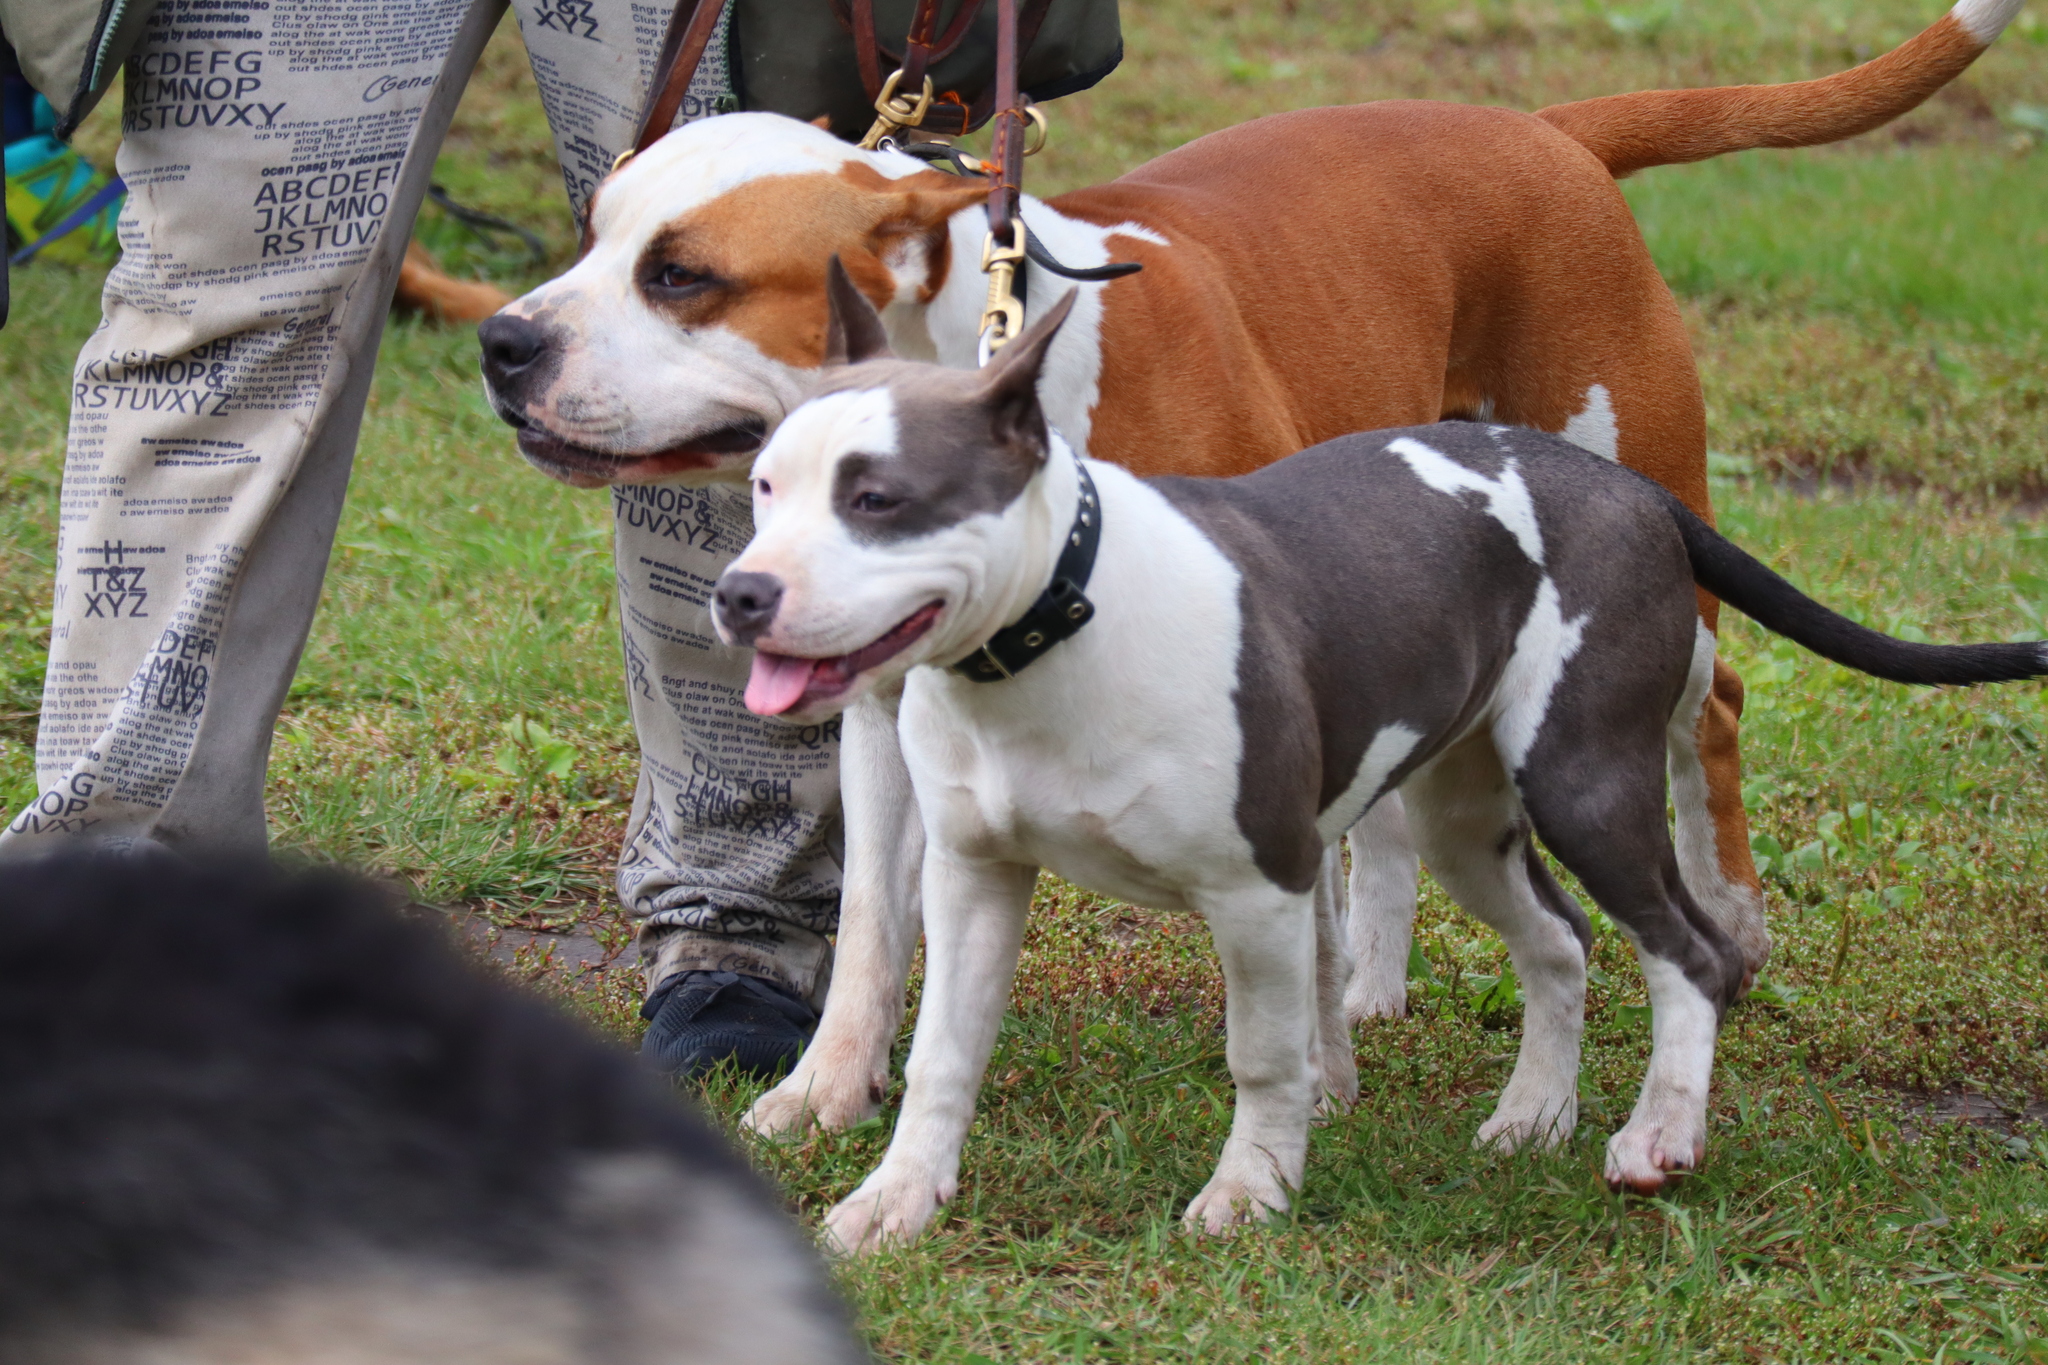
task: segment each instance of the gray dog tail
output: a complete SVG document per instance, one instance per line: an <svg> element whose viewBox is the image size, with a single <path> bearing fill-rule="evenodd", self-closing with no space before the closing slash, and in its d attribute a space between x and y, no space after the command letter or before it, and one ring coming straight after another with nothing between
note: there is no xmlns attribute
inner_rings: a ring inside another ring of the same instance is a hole
<svg viewBox="0 0 2048 1365"><path fill-rule="evenodd" d="M1920 685L1962 685L2028 679L2048 675L2048 642L1939 645L1903 641L1859 625L1812 599L1713 529L1667 493L1668 506L1683 539L1697 583L1725 603L1773 631L1836 663L1891 681Z"/></svg>

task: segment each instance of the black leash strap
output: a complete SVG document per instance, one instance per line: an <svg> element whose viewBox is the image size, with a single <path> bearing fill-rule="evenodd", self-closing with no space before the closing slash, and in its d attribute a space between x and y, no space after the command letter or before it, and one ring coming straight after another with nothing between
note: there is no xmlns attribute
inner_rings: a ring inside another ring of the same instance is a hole
<svg viewBox="0 0 2048 1365"><path fill-rule="evenodd" d="M1079 631L1094 615L1094 606L1085 594L1099 545L1101 514L1098 495L1085 465L1076 457L1080 494L1075 518L1055 567L1051 582L1019 621L999 631L980 649L952 667L953 671L977 683L1010 679L1055 646Z"/></svg>
<svg viewBox="0 0 2048 1365"><path fill-rule="evenodd" d="M1101 282L1124 277L1142 271L1142 264L1135 262L1113 262L1095 267L1069 267L1054 257L1037 236L1026 233L1026 257L1050 273L1069 279L1087 282ZM963 176L988 174L979 160L969 157L952 144L928 141L900 141L886 137L880 145L886 150L895 150L928 162L946 161L955 173ZM1020 275L1017 289L1021 298L1024 277Z"/></svg>
<svg viewBox="0 0 2048 1365"><path fill-rule="evenodd" d="M491 233L505 233L517 237L527 249L532 267L538 267L545 264L547 253L545 244L538 235L505 219L459 204L437 183L429 186L428 197L452 217L489 243Z"/></svg>

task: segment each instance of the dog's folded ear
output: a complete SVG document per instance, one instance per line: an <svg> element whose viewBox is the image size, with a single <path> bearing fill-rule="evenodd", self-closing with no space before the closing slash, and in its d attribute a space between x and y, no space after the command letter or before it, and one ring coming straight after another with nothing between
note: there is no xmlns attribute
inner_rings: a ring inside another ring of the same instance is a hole
<svg viewBox="0 0 2048 1365"><path fill-rule="evenodd" d="M981 401L990 411L996 437L1002 444L1033 447L1039 459L1045 457L1046 427L1037 396L1037 384L1049 346L1075 304L1079 290L1070 288L1052 307L994 355L982 372Z"/></svg>
<svg viewBox="0 0 2048 1365"><path fill-rule="evenodd" d="M834 253L826 270L829 313L824 362L827 366L849 364L893 356L880 314L854 283L839 255Z"/></svg>

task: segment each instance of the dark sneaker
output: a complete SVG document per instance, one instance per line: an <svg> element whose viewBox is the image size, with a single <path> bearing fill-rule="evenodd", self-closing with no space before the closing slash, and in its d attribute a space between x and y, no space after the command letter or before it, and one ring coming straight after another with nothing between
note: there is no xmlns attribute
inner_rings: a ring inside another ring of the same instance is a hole
<svg viewBox="0 0 2048 1365"><path fill-rule="evenodd" d="M767 1080L791 1068L814 1029L818 1016L806 1003L766 980L724 971L689 970L669 977L647 999L640 1014L650 1022L641 1047L642 1058L677 1079L688 1079L707 1072L728 1058L742 1074Z"/></svg>

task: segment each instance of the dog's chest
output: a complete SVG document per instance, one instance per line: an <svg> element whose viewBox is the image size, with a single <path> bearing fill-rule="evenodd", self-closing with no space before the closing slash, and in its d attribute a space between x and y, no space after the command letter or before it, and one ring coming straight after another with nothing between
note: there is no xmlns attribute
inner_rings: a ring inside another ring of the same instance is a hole
<svg viewBox="0 0 2048 1365"><path fill-rule="evenodd" d="M1234 698L1240 630L1237 570L1196 529L1122 471L1100 471L1108 517L1145 532L1122 541L1146 552L1125 554L1107 544L1088 589L1098 608L1089 626L1014 680L982 686L923 669L906 682L902 734L921 806L938 841L968 857L1035 864L1097 892L1162 909L1192 908L1190 888L1257 874L1236 817L1242 742Z"/></svg>
<svg viewBox="0 0 2048 1365"><path fill-rule="evenodd" d="M1251 865L1233 816L1237 783L1235 745L1217 760L1182 746L1168 733L1108 735L1085 723L1080 734L967 733L940 722L931 728L944 757L923 764L918 793L941 843L969 857L1038 865L1080 886L1133 903L1169 910L1192 909L1188 889L1216 875L1220 865Z"/></svg>

